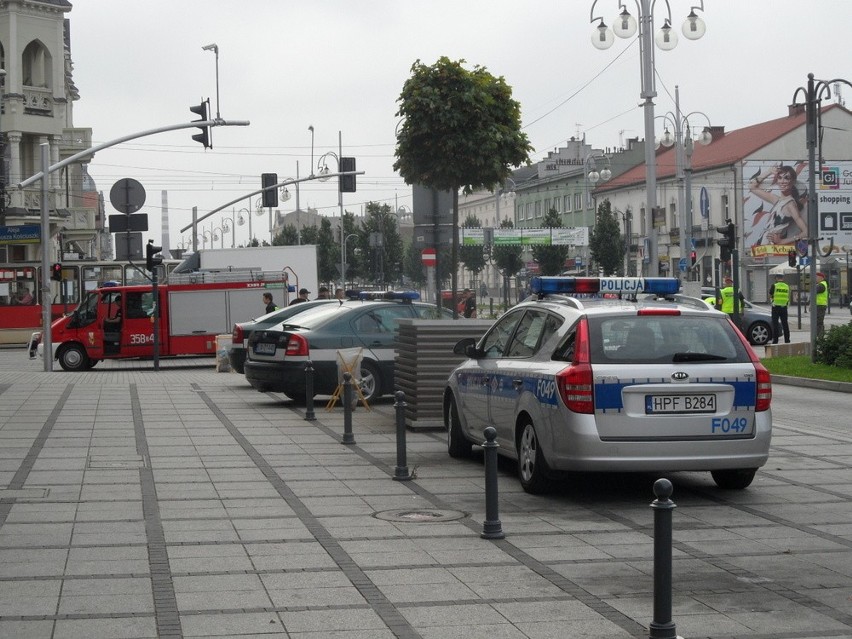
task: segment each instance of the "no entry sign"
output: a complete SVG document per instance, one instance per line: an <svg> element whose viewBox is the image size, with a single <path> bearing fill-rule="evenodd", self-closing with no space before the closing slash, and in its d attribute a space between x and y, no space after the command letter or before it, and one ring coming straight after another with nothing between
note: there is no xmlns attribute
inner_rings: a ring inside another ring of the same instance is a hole
<svg viewBox="0 0 852 639"><path fill-rule="evenodd" d="M429 267L434 267L436 264L436 250L433 248L424 248L421 253L422 261L423 265Z"/></svg>

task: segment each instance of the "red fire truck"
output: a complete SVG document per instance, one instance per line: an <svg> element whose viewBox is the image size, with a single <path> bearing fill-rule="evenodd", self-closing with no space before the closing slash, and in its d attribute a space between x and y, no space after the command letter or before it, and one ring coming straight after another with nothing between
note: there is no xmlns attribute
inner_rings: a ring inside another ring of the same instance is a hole
<svg viewBox="0 0 852 639"><path fill-rule="evenodd" d="M285 272L200 272L171 277L168 284L159 287L159 356L216 354L216 335L227 335L235 323L246 321L265 313L262 293L271 292L277 304L286 305L289 293L296 289ZM53 322L51 329L53 355L63 369L69 371L88 370L103 359L149 358L154 356L154 300L151 286L116 286L98 288L89 292L73 312Z"/></svg>

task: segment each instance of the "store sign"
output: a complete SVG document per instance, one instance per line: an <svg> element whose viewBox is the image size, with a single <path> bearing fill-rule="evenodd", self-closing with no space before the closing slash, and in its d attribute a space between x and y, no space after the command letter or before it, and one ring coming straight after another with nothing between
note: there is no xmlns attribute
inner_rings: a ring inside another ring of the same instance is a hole
<svg viewBox="0 0 852 639"><path fill-rule="evenodd" d="M41 240L41 226L37 224L32 225L24 225L0 226L0 244L38 244Z"/></svg>

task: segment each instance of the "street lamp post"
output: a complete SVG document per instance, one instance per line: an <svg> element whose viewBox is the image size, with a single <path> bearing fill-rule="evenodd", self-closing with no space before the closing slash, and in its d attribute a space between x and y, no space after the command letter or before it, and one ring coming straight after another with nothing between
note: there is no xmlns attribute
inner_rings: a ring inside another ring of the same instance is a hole
<svg viewBox="0 0 852 639"><path fill-rule="evenodd" d="M320 181L325 181L329 179L328 177L321 177L329 174L326 158L330 157L334 158L337 164L337 172L339 173L341 169L342 143L342 132L338 131L339 148L337 153L330 151L319 157L317 164L317 168L320 175ZM342 253L345 254L343 215L342 190L340 180L338 176L338 206L340 218L340 232L342 240ZM345 289L345 271L341 273L341 277L344 284L343 288ZM343 269L345 262L345 257L342 256L341 267ZM312 146L312 161L313 159L313 144Z"/></svg>
<svg viewBox="0 0 852 639"><path fill-rule="evenodd" d="M216 118L221 119L220 115L219 100L219 51L217 43L211 43L213 44L206 45L202 47L202 50L212 50L215 55L216 86L216 103L217 113Z"/></svg>
<svg viewBox="0 0 852 639"><path fill-rule="evenodd" d="M793 105L797 104L797 97L800 92L804 93L806 112L806 143L808 150L808 236L808 241L811 259L809 273L812 290L810 296L810 328L811 360L816 363L817 315L816 294L817 268L817 257L821 254L819 248L818 197L816 189L816 175L817 169L816 148L821 136L821 112L820 103L822 99L831 99L831 86L834 85L839 89L840 82L852 88L852 84L847 80L839 78L828 81L815 79L814 73L809 73L807 86L797 88L793 96Z"/></svg>
<svg viewBox="0 0 852 639"><path fill-rule="evenodd" d="M645 162L646 168L646 204L645 217L649 243L650 275L659 276L658 239L653 224L655 210L657 206L656 193L656 161L654 143L654 107L653 98L656 97L654 51L652 37L661 50L671 50L677 45L677 35L671 27L671 12L668 0L664 0L668 16L657 35L653 37L653 10L656 0L634 0L639 17L640 70L641 86L640 96L644 101ZM619 0L619 7L623 10L615 19L613 29L608 29L601 16L595 17L594 10L599 0L594 0L591 7L590 22L599 21L590 39L597 49L608 49L614 42L613 33L622 38L631 38L637 32L637 21L628 11L623 0ZM702 37L706 29L704 21L695 14L695 9L704 11L703 0L699 0L700 6L693 6L683 25L682 32L687 39L694 40Z"/></svg>
<svg viewBox="0 0 852 639"><path fill-rule="evenodd" d="M347 258L347 254L346 249L348 240L351 238L356 238L359 236L356 234L349 234L344 237L342 242L343 248L341 256L341 264L342 286L345 290L346 286L346 278Z"/></svg>
<svg viewBox="0 0 852 639"><path fill-rule="evenodd" d="M697 110L683 115L680 110L679 99L679 87L675 86L675 114L669 112L660 117L672 125L674 132L673 136L666 127L659 143L667 147L675 145L676 161L676 178L678 185L678 204L680 257L685 260L691 250L692 214L691 180L692 172L692 158L695 142L705 146L710 144L713 139L709 130L712 126L709 117L704 113ZM707 125L697 137L693 140L689 117L699 115L707 119ZM687 260L687 268L683 273L688 281L691 266Z"/></svg>
<svg viewBox="0 0 852 639"><path fill-rule="evenodd" d="M613 176L610 167L610 159L606 154L599 151L592 151L584 158L584 202L583 225L590 228L594 226L596 219L596 205L592 206L590 185L595 185L600 181L607 181ZM596 157L602 158L605 162L606 166L600 171L597 170L597 166ZM587 252L584 256L586 275L589 275L589 266L590 256ZM586 212L591 206L592 210L592 217L587 225ZM588 251L588 245L586 245L586 251Z"/></svg>

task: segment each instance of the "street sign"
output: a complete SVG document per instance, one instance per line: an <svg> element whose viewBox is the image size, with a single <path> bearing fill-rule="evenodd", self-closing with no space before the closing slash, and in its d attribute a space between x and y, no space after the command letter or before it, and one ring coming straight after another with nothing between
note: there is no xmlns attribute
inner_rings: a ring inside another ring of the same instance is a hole
<svg viewBox="0 0 852 639"><path fill-rule="evenodd" d="M700 191L699 205L701 217L705 219L709 218L710 206L709 194L706 187L702 187Z"/></svg>
<svg viewBox="0 0 852 639"><path fill-rule="evenodd" d="M143 206L146 198L145 189L138 181L130 178L125 178L116 182L112 187L110 191L110 201L114 208L119 211L128 215L137 211Z"/></svg>
<svg viewBox="0 0 852 639"><path fill-rule="evenodd" d="M147 214L133 214L131 215L109 215L108 220L110 232L115 233L123 233L129 231L148 231L148 219Z"/></svg>
<svg viewBox="0 0 852 639"><path fill-rule="evenodd" d="M680 271L682 272L686 272L688 265L687 259L685 257L681 257L678 262L678 266Z"/></svg>
<svg viewBox="0 0 852 639"><path fill-rule="evenodd" d="M799 258L799 266L802 267L809 266L810 264L810 257L808 256L803 256Z"/></svg>
<svg viewBox="0 0 852 639"><path fill-rule="evenodd" d="M128 233L115 233L115 252L117 261L125 261L141 260L143 256L142 232L130 232Z"/></svg>
<svg viewBox="0 0 852 639"><path fill-rule="evenodd" d="M423 265L429 267L434 267L436 264L436 250L433 248L424 248L421 253L421 257Z"/></svg>

